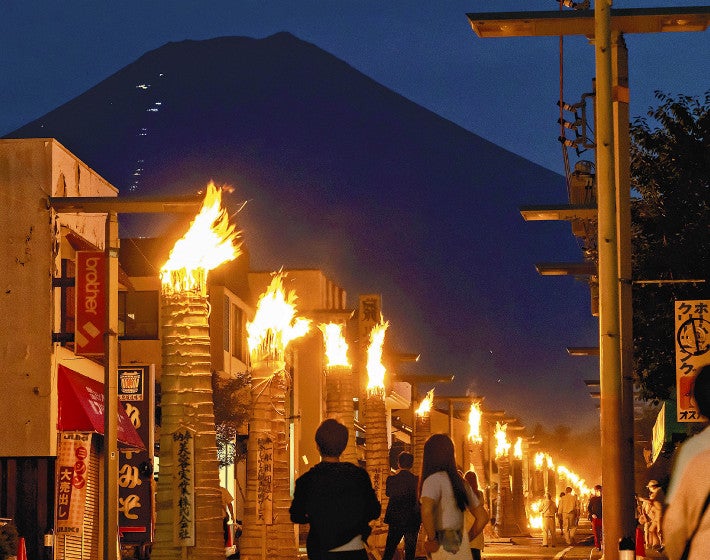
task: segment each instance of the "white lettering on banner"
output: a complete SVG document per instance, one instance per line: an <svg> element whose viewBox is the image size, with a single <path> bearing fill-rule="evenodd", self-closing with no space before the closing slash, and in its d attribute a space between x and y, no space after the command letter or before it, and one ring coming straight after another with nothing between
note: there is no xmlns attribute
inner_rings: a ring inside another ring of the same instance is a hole
<svg viewBox="0 0 710 560"><path fill-rule="evenodd" d="M85 287L86 296L84 302L85 312L93 315L97 314L98 303L101 286L99 280L99 275L97 269L100 263L100 259L93 257L89 257L86 262Z"/></svg>

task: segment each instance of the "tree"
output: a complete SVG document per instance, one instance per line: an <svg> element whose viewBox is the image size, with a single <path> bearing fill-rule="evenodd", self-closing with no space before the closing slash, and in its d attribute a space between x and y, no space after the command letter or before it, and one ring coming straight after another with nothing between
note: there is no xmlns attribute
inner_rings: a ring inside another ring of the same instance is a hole
<svg viewBox="0 0 710 560"><path fill-rule="evenodd" d="M710 135L710 90L702 100L687 96L672 97L656 91L660 105L656 109L650 108L647 114L652 120L653 127L644 116L634 120L631 127L631 184L635 195L632 201L633 280L651 280L655 283L635 283L633 289L634 368L642 399L661 400L673 395L675 380L674 300L706 299L710 298L710 284L707 280L710 269ZM705 279L706 283L676 283L688 279Z"/></svg>
<svg viewBox="0 0 710 560"><path fill-rule="evenodd" d="M220 466L224 467L246 459L246 450L243 442L237 439L238 431L248 423L251 407L250 378L248 372L238 373L235 377L221 378L213 371L212 380L217 449Z"/></svg>

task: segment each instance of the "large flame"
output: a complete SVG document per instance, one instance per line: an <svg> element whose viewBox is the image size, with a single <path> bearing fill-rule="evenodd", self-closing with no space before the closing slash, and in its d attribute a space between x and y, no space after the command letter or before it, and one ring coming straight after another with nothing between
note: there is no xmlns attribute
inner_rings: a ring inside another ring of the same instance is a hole
<svg viewBox="0 0 710 560"><path fill-rule="evenodd" d="M428 416L431 410L433 404L434 392L433 388L429 391L428 391L425 397L421 402L415 413L418 416Z"/></svg>
<svg viewBox="0 0 710 560"><path fill-rule="evenodd" d="M554 463L552 458L549 454L545 454L545 459L546 467L549 469L554 469Z"/></svg>
<svg viewBox="0 0 710 560"><path fill-rule="evenodd" d="M222 264L236 258L240 253L240 244L235 243L240 234L230 222L226 209L221 206L221 189L217 189L212 181L207 187L204 201L200 211L193 221L187 233L176 242L170 253L169 258L160 271L161 282L164 292L169 293L197 291L202 295L206 295L206 277L208 272Z"/></svg>
<svg viewBox="0 0 710 560"><path fill-rule="evenodd" d="M528 524L531 529L542 529L543 523L542 515L540 512L542 506L543 500L536 500L530 504L528 518Z"/></svg>
<svg viewBox="0 0 710 560"><path fill-rule="evenodd" d="M285 292L283 285L283 273L277 273L273 278L268 288L259 298L254 319L246 325L248 344L252 363L267 360L283 361L286 348L291 341L306 334L310 328L310 320L300 317L295 317L296 313L295 302L297 298L294 291Z"/></svg>
<svg viewBox="0 0 710 560"><path fill-rule="evenodd" d="M496 458L504 457L508 455L511 445L507 440L507 424L502 424L498 421L496 424L496 430L495 434L496 444L495 454Z"/></svg>
<svg viewBox="0 0 710 560"><path fill-rule="evenodd" d="M543 466L543 463L545 459L545 454L542 452L537 452L534 458L534 462L535 468L537 471L541 471Z"/></svg>
<svg viewBox="0 0 710 560"><path fill-rule="evenodd" d="M522 451L522 438L518 437L514 445L513 454L516 459L522 459L523 454Z"/></svg>
<svg viewBox="0 0 710 560"><path fill-rule="evenodd" d="M325 349L325 354L328 367L342 366L347 367L351 365L348 358L348 345L343 334L343 324L337 323L328 323L326 324L320 324L319 328L323 334Z"/></svg>
<svg viewBox="0 0 710 560"><path fill-rule="evenodd" d="M382 317L379 323L373 327L370 333L370 343L367 350L367 365L368 379L367 390L368 394L384 394L384 377L387 370L381 362L385 333L389 325L389 322L382 322Z"/></svg>
<svg viewBox="0 0 710 560"><path fill-rule="evenodd" d="M480 403L471 403L468 419L469 427L469 440L475 443L479 443L483 441L480 433L481 417L481 410Z"/></svg>

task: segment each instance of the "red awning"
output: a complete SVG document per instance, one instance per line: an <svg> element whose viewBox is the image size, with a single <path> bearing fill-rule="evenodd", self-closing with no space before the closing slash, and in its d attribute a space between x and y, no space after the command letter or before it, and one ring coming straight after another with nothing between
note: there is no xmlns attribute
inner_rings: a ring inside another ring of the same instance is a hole
<svg viewBox="0 0 710 560"><path fill-rule="evenodd" d="M57 429L61 431L89 431L104 434L104 384L72 370L60 364L58 368L58 418ZM128 416L122 404L118 401L118 413L117 440L127 446L134 448L145 449L145 446Z"/></svg>

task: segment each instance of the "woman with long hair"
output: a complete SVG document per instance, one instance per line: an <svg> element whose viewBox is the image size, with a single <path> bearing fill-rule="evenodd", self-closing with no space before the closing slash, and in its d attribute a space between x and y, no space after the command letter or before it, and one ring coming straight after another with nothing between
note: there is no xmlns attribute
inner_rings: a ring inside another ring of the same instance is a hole
<svg viewBox="0 0 710 560"><path fill-rule="evenodd" d="M445 434L434 434L429 437L424 446L420 492L422 524L426 535L425 549L430 555L432 560L471 560L472 556L468 543L481 533L489 518L481 500L459 473L456 465L453 441ZM464 527L464 512L467 508L475 519L469 529ZM468 539L464 543L464 530Z"/></svg>

